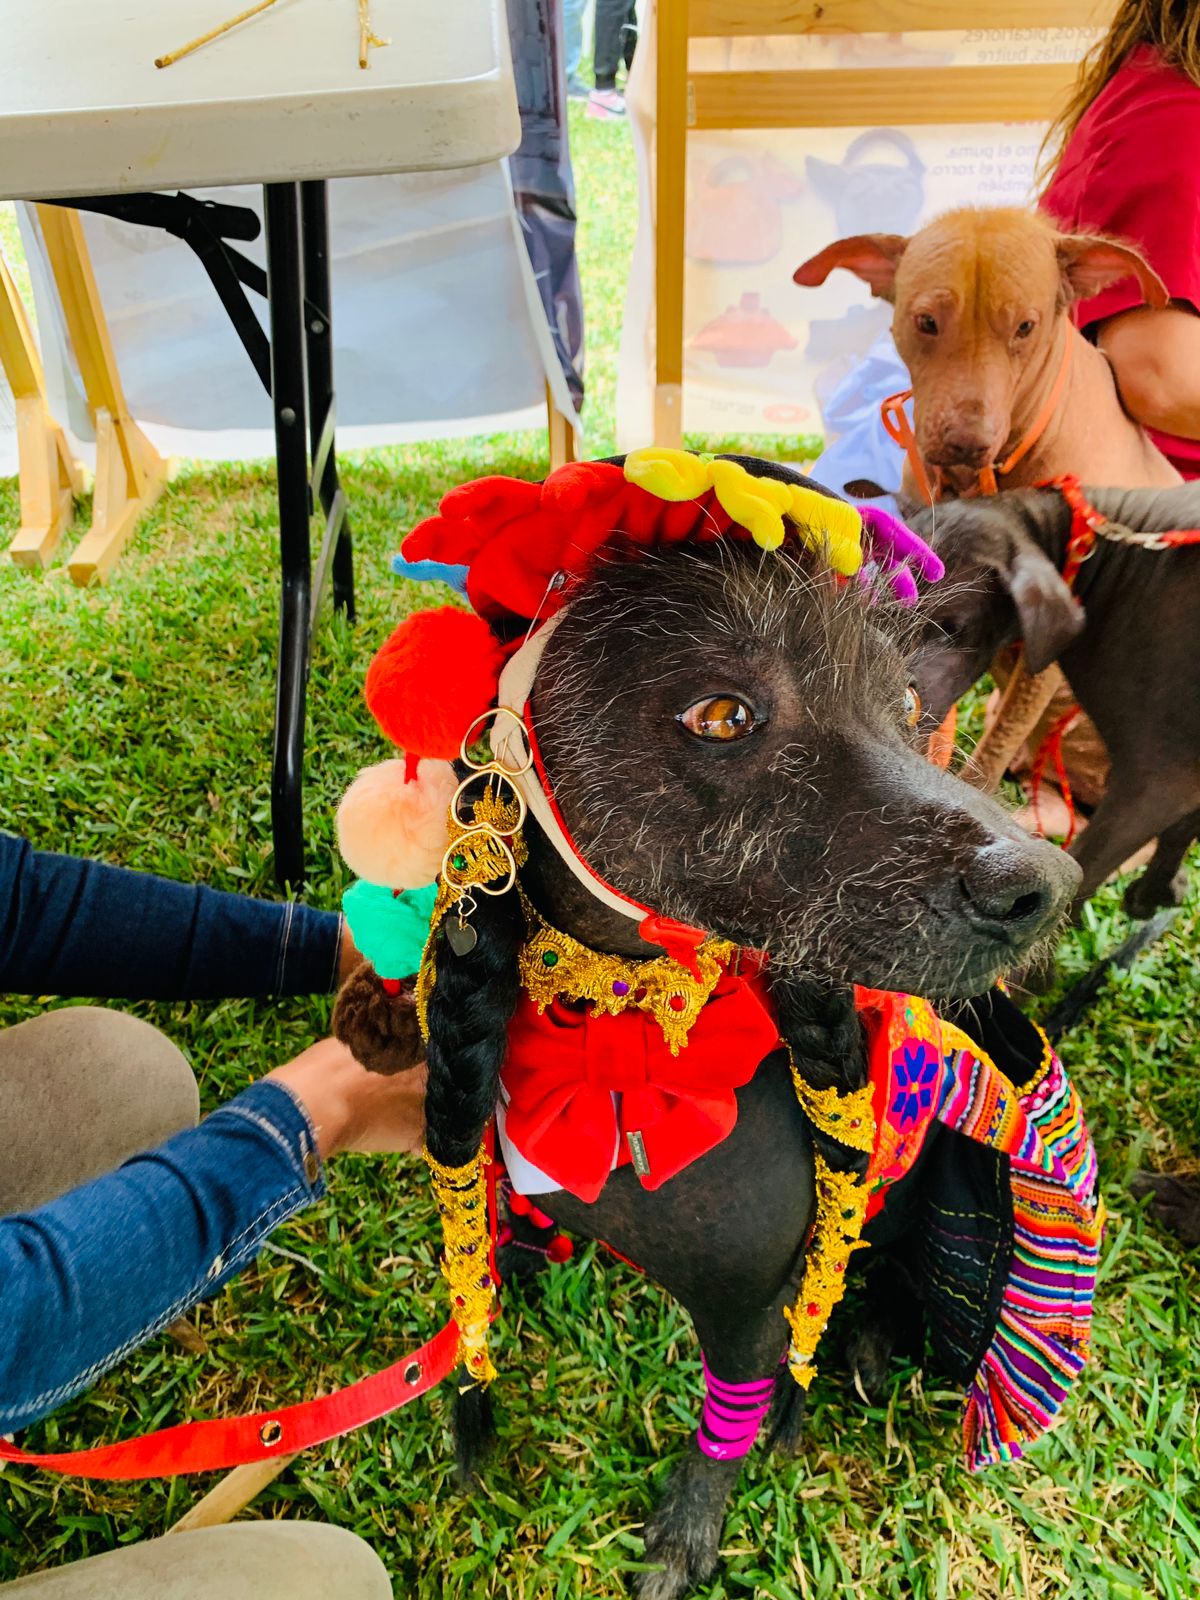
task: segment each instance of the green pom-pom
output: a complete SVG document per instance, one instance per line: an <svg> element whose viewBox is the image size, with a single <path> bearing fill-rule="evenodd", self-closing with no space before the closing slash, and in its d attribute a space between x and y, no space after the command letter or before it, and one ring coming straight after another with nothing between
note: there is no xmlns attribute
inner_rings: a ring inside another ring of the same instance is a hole
<svg viewBox="0 0 1200 1600"><path fill-rule="evenodd" d="M358 950L371 964L380 978L398 980L417 973L428 937L437 891L436 884L397 893L389 888L358 880L344 893L342 905L345 917Z"/></svg>

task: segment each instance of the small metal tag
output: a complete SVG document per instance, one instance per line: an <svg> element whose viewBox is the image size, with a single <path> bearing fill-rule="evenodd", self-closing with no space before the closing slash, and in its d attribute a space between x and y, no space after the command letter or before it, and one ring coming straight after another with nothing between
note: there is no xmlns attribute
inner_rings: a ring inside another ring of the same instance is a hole
<svg viewBox="0 0 1200 1600"><path fill-rule="evenodd" d="M449 918L445 924L446 936L452 950L457 956L465 956L475 948L478 936L474 927L468 922Z"/></svg>
<svg viewBox="0 0 1200 1600"><path fill-rule="evenodd" d="M638 1131L629 1131L626 1135L635 1174L640 1180L649 1176L651 1169L642 1134Z"/></svg>

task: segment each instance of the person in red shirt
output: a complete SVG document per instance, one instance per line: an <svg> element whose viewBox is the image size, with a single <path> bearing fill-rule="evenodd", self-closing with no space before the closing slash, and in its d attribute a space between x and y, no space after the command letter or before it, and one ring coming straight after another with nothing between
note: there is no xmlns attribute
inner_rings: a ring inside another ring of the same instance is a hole
<svg viewBox="0 0 1200 1600"><path fill-rule="evenodd" d="M1134 242L1167 286L1172 302L1161 311L1144 306L1135 280L1129 277L1074 307L1075 324L1108 356L1125 409L1140 422L1185 479L1200 478L1200 7L1195 0L1121 0L1109 31L1084 61L1072 97L1050 129L1044 149L1049 180L1038 204L1067 232L1099 232Z"/></svg>
<svg viewBox="0 0 1200 1600"><path fill-rule="evenodd" d="M1126 279L1073 307L1075 322L1108 357L1125 409L1140 422L1185 479L1200 478L1200 4L1195 0L1122 0L1108 32L1083 62L1075 91L1048 133L1044 151L1050 178L1038 203L1065 231L1106 233L1136 243L1169 289L1170 305L1158 310L1144 306L1135 279ZM1134 1181L1135 1192L1151 1195L1154 1212L1187 1243L1200 1243L1200 1176L1142 1173Z"/></svg>

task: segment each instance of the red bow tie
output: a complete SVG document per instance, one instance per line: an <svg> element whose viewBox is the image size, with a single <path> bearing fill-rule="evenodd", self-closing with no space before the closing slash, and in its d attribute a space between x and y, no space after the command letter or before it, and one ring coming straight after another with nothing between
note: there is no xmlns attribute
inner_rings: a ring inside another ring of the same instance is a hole
<svg viewBox="0 0 1200 1600"><path fill-rule="evenodd" d="M526 996L520 1001L510 1027L502 1081L507 1094L506 1133L523 1156L583 1202L596 1201L620 1151L636 1151L634 1163L645 1188L655 1189L727 1137L737 1121L736 1088L748 1082L764 1057L780 1042L763 981L726 975L720 979L678 1056L671 1055L659 1025L648 1013L632 1010L610 1017L554 1001L542 1015Z"/></svg>

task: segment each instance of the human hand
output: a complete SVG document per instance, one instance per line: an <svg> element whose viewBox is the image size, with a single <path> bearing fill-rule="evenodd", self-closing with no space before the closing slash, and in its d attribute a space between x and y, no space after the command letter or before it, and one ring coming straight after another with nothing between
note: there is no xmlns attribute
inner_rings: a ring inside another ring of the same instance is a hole
<svg viewBox="0 0 1200 1600"><path fill-rule="evenodd" d="M365 1070L339 1040L323 1039L268 1075L267 1081L277 1081L292 1091L305 1107L318 1137L318 1153L323 1161L343 1149L371 1153L400 1152L420 1153L424 1143L425 1064L387 1076Z"/></svg>
<svg viewBox="0 0 1200 1600"><path fill-rule="evenodd" d="M355 944L348 922L343 917L336 988L340 989L361 963L363 959Z"/></svg>

